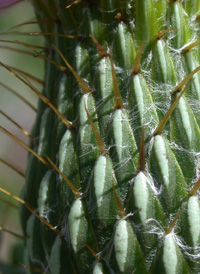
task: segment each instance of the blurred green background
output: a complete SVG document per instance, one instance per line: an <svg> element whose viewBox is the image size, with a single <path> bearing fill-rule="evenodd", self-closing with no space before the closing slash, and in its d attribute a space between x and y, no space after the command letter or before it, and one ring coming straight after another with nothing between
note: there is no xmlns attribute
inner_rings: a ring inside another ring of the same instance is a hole
<svg viewBox="0 0 200 274"><path fill-rule="evenodd" d="M33 24L19 27L10 31L8 30L12 27L18 24L30 21L35 21L33 8L27 0L14 5L8 9L0 10L0 33L7 33L4 35L0 34L0 39L13 40L17 40L38 45L44 45L43 37L18 34L18 35L10 33L8 32L34 32L39 30L36 24ZM0 109L10 116L25 129L30 131L35 118L35 114L33 110L0 85ZM25 47L7 43L0 42L0 60L5 64L19 68L41 79L44 79L44 66L43 61L37 58L18 53L2 48L6 46L24 49L27 50ZM26 164L27 151L15 142L1 130L0 135L0 157L8 162L23 172L25 172ZM19 197L25 179L19 175L0 161L0 186L6 189ZM29 101L35 106L37 106L37 96L26 86L5 69L0 66L0 81L12 88ZM0 200L0 225L17 233L22 234L18 217L18 211ZM11 260L11 254L13 246L19 240L13 236L5 232L0 232L0 263L9 263ZM28 144L28 138L13 124L0 114L0 124L25 143ZM0 193L0 198L2 198L12 202L18 206L18 203L4 194ZM31 82L40 90L41 90L41 85Z"/></svg>

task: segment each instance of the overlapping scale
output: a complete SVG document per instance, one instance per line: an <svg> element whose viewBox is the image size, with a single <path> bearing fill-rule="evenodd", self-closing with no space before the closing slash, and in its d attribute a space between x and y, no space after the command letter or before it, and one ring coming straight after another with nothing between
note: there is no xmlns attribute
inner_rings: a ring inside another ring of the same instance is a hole
<svg viewBox="0 0 200 274"><path fill-rule="evenodd" d="M198 38L198 31L192 29L199 7L198 1L194 1L194 6L188 1L162 1L146 0L126 1L100 0L67 2L62 0L54 0L47 11L47 4L36 6L39 18L48 18L54 16L60 20L56 29L63 33L77 35L76 39L63 38L52 40L62 52L69 63L91 91L85 92L74 74L68 69L66 74L54 69L49 64L46 74L45 94L66 118L73 123L73 127L67 129L48 107L39 106L40 114L34 130L35 134L40 140L38 150L40 154L51 156L61 171L80 192L80 197L76 197L61 175L55 175L53 170L48 171L30 155L26 178L25 197L33 207L38 208L41 216L53 205L53 194L57 205L56 212L58 212L57 226L61 233L56 238L51 248L42 241L42 253L48 253L49 259L46 263L46 272L64 274L67 260L72 273L155 273L175 274L180 273L196 273L199 263L200 219L199 194L188 196L189 191L197 180L199 164L200 138L199 121L196 108L192 105L193 100L199 101L199 75L195 76L192 88L181 98L163 132L153 135L154 130L178 95L172 93L178 82L199 65L198 54L191 50L184 53L181 49L191 41L192 37ZM137 51L145 39L145 45L142 55L141 70L135 74L132 70ZM145 134L145 171L139 165L139 155L143 127ZM23 219L24 231L28 222L27 235L33 235L35 230L32 218L24 214ZM35 251L30 238L28 245L29 253L26 259L33 263L32 255ZM63 60L56 54L51 52L49 57L64 64ZM127 216L120 217L119 198ZM98 137L105 146L105 150L100 150ZM99 45L103 48L106 54L100 55ZM120 95L114 91L118 82ZM158 32L168 30L160 37ZM116 81L113 75L113 66L116 76ZM115 102L122 100L121 106ZM53 172L53 180L48 177ZM38 225L42 231L44 225ZM38 190L40 196L37 204ZM39 179L36 184L33 178ZM52 194L46 189L52 189ZM98 43L94 43L94 37ZM30 169L34 166L34 172Z"/></svg>

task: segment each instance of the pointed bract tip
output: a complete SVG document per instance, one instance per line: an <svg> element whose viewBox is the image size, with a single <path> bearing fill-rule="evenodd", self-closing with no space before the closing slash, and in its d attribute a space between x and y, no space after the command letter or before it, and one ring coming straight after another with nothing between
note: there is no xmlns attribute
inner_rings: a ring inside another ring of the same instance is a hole
<svg viewBox="0 0 200 274"><path fill-rule="evenodd" d="M92 250L92 246L91 248L87 243L84 244L85 246L91 253L96 260L99 261L101 258L100 254L98 253L93 249Z"/></svg>
<svg viewBox="0 0 200 274"><path fill-rule="evenodd" d="M0 231L6 232L20 239L25 240L25 239L26 238L21 235L12 231L1 226L0 227Z"/></svg>
<svg viewBox="0 0 200 274"><path fill-rule="evenodd" d="M16 32L11 31L13 32L0 32L0 36L3 35L3 36L8 35L14 35L31 36L43 36L62 37L64 38L75 39L79 40L84 37L76 35L70 34L57 33L43 32L20 32L14 31ZM57 21L55 20L53 19L53 21Z"/></svg>
<svg viewBox="0 0 200 274"><path fill-rule="evenodd" d="M17 97L27 105L35 112L37 112L37 109L29 102L22 96L16 92L16 91L4 84L4 83L0 81L0 86L4 87L4 88L13 94Z"/></svg>
<svg viewBox="0 0 200 274"><path fill-rule="evenodd" d="M85 82L78 74L68 62L64 56L58 48L54 45L53 46L60 56L64 62L67 66L68 68L72 73L78 82L84 94L89 93L93 92L92 91L87 85Z"/></svg>
<svg viewBox="0 0 200 274"><path fill-rule="evenodd" d="M12 165L6 161L4 159L0 158L0 162L1 162L7 166L9 167L16 172L21 176L24 178L25 176L25 174Z"/></svg>
<svg viewBox="0 0 200 274"><path fill-rule="evenodd" d="M165 29L161 31L156 34L155 37L157 40L161 39L165 33L173 31L178 31L178 29Z"/></svg>
<svg viewBox="0 0 200 274"><path fill-rule="evenodd" d="M42 162L46 167L47 165L47 168L50 168L51 167L47 161L33 150L28 146L12 134L7 130L4 127L0 126L0 130L1 129L15 141L23 147L28 151L34 155L34 156L38 158L38 160Z"/></svg>
<svg viewBox="0 0 200 274"><path fill-rule="evenodd" d="M68 9L70 8L74 5L76 5L83 1L84 0L76 0L74 1L70 4L65 7Z"/></svg>
<svg viewBox="0 0 200 274"><path fill-rule="evenodd" d="M105 49L103 48L92 34L88 35L91 37L95 44L98 51L99 55L100 58L107 57L109 57L109 55Z"/></svg>
<svg viewBox="0 0 200 274"><path fill-rule="evenodd" d="M32 267L24 264L23 263L19 263L20 266L26 269L28 269L32 271L30 272L34 271L32 272L37 273L46 274L46 272L45 272L41 269Z"/></svg>
<svg viewBox="0 0 200 274"><path fill-rule="evenodd" d="M120 12L116 14L114 18L118 21L120 22L125 21L127 20L122 16L122 14Z"/></svg>
<svg viewBox="0 0 200 274"><path fill-rule="evenodd" d="M43 218L38 215L34 210L31 205L30 205L25 201L17 196L13 194L1 187L0 188L0 192L1 192L7 195L8 196L12 197L12 198L22 204L33 214L42 222L46 225L57 234L60 235L60 231L59 231L49 223Z"/></svg>
<svg viewBox="0 0 200 274"><path fill-rule="evenodd" d="M26 46L28 47L29 46L33 48L35 48L44 50L48 50L48 48L43 46L32 44L27 43L16 40L12 40L0 39L0 42L5 43L16 44Z"/></svg>
<svg viewBox="0 0 200 274"><path fill-rule="evenodd" d="M2 198L1 196L0 199L0 200L5 203L9 206L10 206L15 209L17 210L20 208L11 202Z"/></svg>
<svg viewBox="0 0 200 274"><path fill-rule="evenodd" d="M36 146L38 145L34 137L25 129L16 122L9 116L4 112L1 110L0 109L0 113L5 117L11 122L18 128L22 131L20 132L24 132L22 133L27 136L32 141L35 146Z"/></svg>
<svg viewBox="0 0 200 274"><path fill-rule="evenodd" d="M57 173L61 175L64 180L72 191L76 199L81 198L82 196L82 194L73 184L60 170L46 154L45 156L46 158L54 169L55 169Z"/></svg>
<svg viewBox="0 0 200 274"><path fill-rule="evenodd" d="M79 41L80 37L80 36L69 34L58 33L54 33L38 32L29 32L31 33L26 33L32 36L55 36L67 38L74 39L78 39Z"/></svg>
<svg viewBox="0 0 200 274"><path fill-rule="evenodd" d="M177 221L183 210L183 208L181 208L178 212L175 217L170 224L164 233L164 236L168 235L169 234L170 234L174 227Z"/></svg>
<svg viewBox="0 0 200 274"><path fill-rule="evenodd" d="M122 219L126 217L127 215L120 200L120 198L119 198L115 188L114 182L112 185L113 191L115 198L118 208L119 215L120 219Z"/></svg>
<svg viewBox="0 0 200 274"><path fill-rule="evenodd" d="M188 88L194 80L193 78L185 87L181 92L179 95L172 104L171 106L158 125L153 134L153 136L155 136L162 133L166 124L169 119L169 118L179 101L183 95L184 93Z"/></svg>
<svg viewBox="0 0 200 274"><path fill-rule="evenodd" d="M85 104L85 109L89 122L91 126L96 139L99 151L102 155L106 155L108 153L103 141L93 122L93 121L87 109L86 105Z"/></svg>
<svg viewBox="0 0 200 274"><path fill-rule="evenodd" d="M184 78L176 87L172 93L173 94L177 93L175 92L180 92L185 84L186 84L189 79L191 79L194 74L200 70L200 66L197 67Z"/></svg>
<svg viewBox="0 0 200 274"><path fill-rule="evenodd" d="M197 192L200 187L200 178L199 178L192 188L188 194L189 197L192 196L196 195Z"/></svg>
<svg viewBox="0 0 200 274"><path fill-rule="evenodd" d="M55 20L42 20L38 21L29 21L22 23L16 25L8 29L8 31L10 31L19 27L28 25L37 24L38 25L39 24L43 24L53 22L55 22Z"/></svg>
<svg viewBox="0 0 200 274"><path fill-rule="evenodd" d="M117 80L116 74L115 72L113 59L112 54L112 49L110 49L110 53L109 56L111 63L112 76L114 89L115 106L115 109L120 109L124 108L123 102L120 92Z"/></svg>
<svg viewBox="0 0 200 274"><path fill-rule="evenodd" d="M31 74L20 69L12 66L9 66L11 69L15 71L20 73L20 74L25 76L31 80L35 81L37 84L44 86L44 81L38 78L33 75L31 75Z"/></svg>
<svg viewBox="0 0 200 274"><path fill-rule="evenodd" d="M134 63L131 73L132 74L136 74L141 73L141 58L144 45L146 40L144 40L141 45L137 53Z"/></svg>
<svg viewBox="0 0 200 274"><path fill-rule="evenodd" d="M183 48L181 52L183 54L187 53L189 51L196 46L200 44L200 40L199 40L197 41L196 41L184 47Z"/></svg>
<svg viewBox="0 0 200 274"><path fill-rule="evenodd" d="M40 92L31 82L26 79L26 80L20 76L20 75L13 71L10 67L6 65L1 62L0 61L0 65L4 67L12 74L26 85L32 89L30 90L33 90L42 101L50 107L56 114L66 126L68 129L73 130L74 128L73 124L69 121L67 120L65 116L61 114L53 104L43 95Z"/></svg>
<svg viewBox="0 0 200 274"><path fill-rule="evenodd" d="M36 57L38 57L42 59L50 62L55 66L61 71L65 73L66 73L67 69L67 68L63 66L51 59L46 56L41 54L41 53L37 51L28 44L22 43L18 41L18 43L23 45L29 49L35 54L36 54Z"/></svg>

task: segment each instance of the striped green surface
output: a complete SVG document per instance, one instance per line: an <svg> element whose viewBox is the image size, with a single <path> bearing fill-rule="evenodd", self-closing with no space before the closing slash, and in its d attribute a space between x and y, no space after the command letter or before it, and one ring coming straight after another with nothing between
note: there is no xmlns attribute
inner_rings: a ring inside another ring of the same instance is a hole
<svg viewBox="0 0 200 274"><path fill-rule="evenodd" d="M121 0L81 1L65 8L73 2L61 0L49 0L48 4L44 1L32 1L35 7L38 20L51 20L41 26L43 31L75 35L75 38L48 36L46 42L50 50L47 56L58 63L65 65L58 53L51 46L56 44L76 73L68 67L65 74L52 64L46 63L45 85L43 93L74 126L68 129L49 107L40 102L38 106L38 115L33 133L39 142L38 148L31 145L43 158L47 154L63 173L81 193L81 197L76 197L63 178L52 170L48 171L46 167L31 155L29 157L23 197L32 206L39 211L40 215L62 232L58 237L21 207L21 219L24 230L31 237L27 242L27 259L33 265L39 266L47 273L106 273L164 273L169 274L198 273L200 266L200 215L199 192L190 192L199 177L200 127L199 108L200 96L200 72L195 73L193 82L178 102L163 131L154 136L154 131L180 92L176 87L186 76L199 65L199 44L184 51L185 47L200 39L197 19L200 13L200 1L169 1L143 0L129 1ZM141 145L142 127L145 134L145 167L141 165ZM82 85L79 76L84 80L86 87ZM136 60L141 53L141 61ZM140 47L144 40L142 53ZM123 207L124 215L120 213ZM104 142L106 150L102 148ZM36 229L40 235L36 236ZM94 38L98 41L95 45ZM40 252L35 254L38 248Z"/></svg>

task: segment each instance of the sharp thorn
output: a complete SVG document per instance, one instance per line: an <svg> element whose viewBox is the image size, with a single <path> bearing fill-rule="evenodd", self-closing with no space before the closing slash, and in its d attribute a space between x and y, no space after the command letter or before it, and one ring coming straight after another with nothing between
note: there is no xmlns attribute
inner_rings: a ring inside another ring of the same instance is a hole
<svg viewBox="0 0 200 274"><path fill-rule="evenodd" d="M186 90L187 90L190 85L194 80L195 79L191 80L181 92L179 95L172 104L170 108L164 116L155 130L153 134L153 136L157 135L162 133L166 124L169 119L169 118L176 106Z"/></svg>
<svg viewBox="0 0 200 274"><path fill-rule="evenodd" d="M57 173L61 175L64 180L72 191L76 199L81 198L82 194L73 184L60 170L52 161L47 155L45 155L47 159L51 165L56 171Z"/></svg>
<svg viewBox="0 0 200 274"><path fill-rule="evenodd" d="M25 174L9 163L1 158L0 157L0 162L1 162L12 169L16 172L21 176L24 178L25 176Z"/></svg>
<svg viewBox="0 0 200 274"><path fill-rule="evenodd" d="M105 57L109 57L109 55L105 49L103 48L92 34L88 35L91 37L95 44L98 51L99 55L100 58Z"/></svg>
<svg viewBox="0 0 200 274"><path fill-rule="evenodd" d="M87 114L88 119L91 126L97 142L98 146L98 148L101 154L106 155L108 153L101 137L95 126L89 113L86 107L86 104L85 106L85 110Z"/></svg>
<svg viewBox="0 0 200 274"><path fill-rule="evenodd" d="M44 158L39 155L33 150L20 140L4 128L1 125L0 128L1 129L14 140L27 150L31 153L36 157L37 157L39 161L40 161L46 166L48 167L46 168L51 168L51 166Z"/></svg>
<svg viewBox="0 0 200 274"><path fill-rule="evenodd" d="M123 102L120 92L118 84L116 75L114 67L113 57L112 56L112 51L111 54L109 54L110 59L111 63L112 74L113 82L114 90L115 104L115 108L118 109L124 108Z"/></svg>
<svg viewBox="0 0 200 274"><path fill-rule="evenodd" d="M2 82L0 80L0 86L2 86L7 90L13 94L21 100L27 105L35 112L37 112L37 109L29 102L23 97L15 91L6 85Z"/></svg>
<svg viewBox="0 0 200 274"><path fill-rule="evenodd" d="M145 40L144 40L141 45L137 53L134 63L131 73L132 75L135 74L141 73L141 58L143 49L145 42Z"/></svg>
<svg viewBox="0 0 200 274"><path fill-rule="evenodd" d="M1 62L0 61L0 65L1 65L7 69L9 71L16 77L20 80L26 85L30 87L43 101L45 103L54 111L66 126L67 128L71 130L74 129L74 128L71 122L66 119L57 109L45 96L41 94L37 88L32 85L28 80L24 80L20 75L16 73L7 66Z"/></svg>
<svg viewBox="0 0 200 274"><path fill-rule="evenodd" d="M20 198L9 192L3 188L0 187L0 191L7 195L8 196L12 197L14 199L22 204L33 214L42 222L46 225L57 234L60 235L60 231L59 231L49 223L43 218L39 216L29 204Z"/></svg>
<svg viewBox="0 0 200 274"><path fill-rule="evenodd" d="M25 135L30 138L30 139L34 144L36 146L38 145L36 141L35 140L35 139L27 130L22 127L9 116L4 112L0 110L0 113L10 121L24 133L24 135Z"/></svg>
<svg viewBox="0 0 200 274"><path fill-rule="evenodd" d="M87 85L84 81L77 73L73 68L68 62L64 56L58 48L54 45L53 46L58 53L61 57L64 62L72 73L78 82L84 94L89 93L93 92L92 91Z"/></svg>

